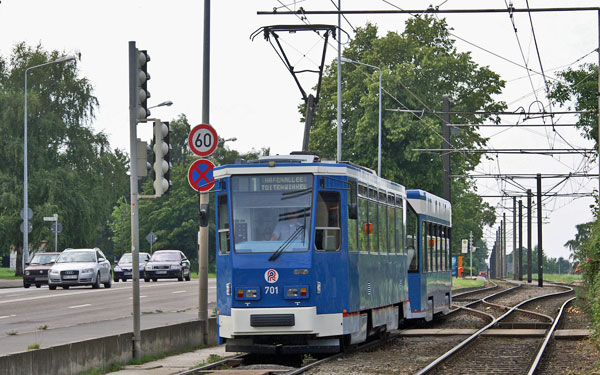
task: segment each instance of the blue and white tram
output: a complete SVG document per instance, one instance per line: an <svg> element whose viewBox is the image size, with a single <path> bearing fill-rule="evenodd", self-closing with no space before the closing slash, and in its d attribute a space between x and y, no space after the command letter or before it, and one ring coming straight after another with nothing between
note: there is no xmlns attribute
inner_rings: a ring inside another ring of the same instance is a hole
<svg viewBox="0 0 600 375"><path fill-rule="evenodd" d="M372 171L348 163L320 162L312 155L262 157L257 163L228 165L214 168L217 235L217 317L219 342L225 342L228 351L292 354L337 352L345 345L365 341L368 335L397 328L400 318L420 317L427 302L413 306L409 299L416 298L409 291L409 268L413 258L419 260L414 274L425 275L421 252L405 246L406 235L407 195L404 186L379 178ZM426 277L421 278L425 286L418 291L426 296L430 294L428 288L433 288L434 307L438 307L438 293L444 285ZM418 228L429 216L418 216ZM421 231L410 237L414 243Z"/></svg>
<svg viewBox="0 0 600 375"><path fill-rule="evenodd" d="M451 280L450 246L452 219L451 205L448 201L422 190L408 190L407 195L409 206L407 213L407 240L411 249L415 249L416 255L412 259L408 272L409 294L413 318L423 318L429 322L437 312L445 314L449 311L451 303Z"/></svg>

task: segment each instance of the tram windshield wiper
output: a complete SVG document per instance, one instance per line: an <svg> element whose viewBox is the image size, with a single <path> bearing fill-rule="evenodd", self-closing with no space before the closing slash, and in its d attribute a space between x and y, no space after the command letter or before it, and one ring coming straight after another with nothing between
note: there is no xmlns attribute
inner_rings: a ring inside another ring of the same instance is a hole
<svg viewBox="0 0 600 375"><path fill-rule="evenodd" d="M280 246L269 258L268 261L273 261L277 259L285 249L286 248L288 247L290 243L296 239L300 234L304 232L304 226L298 226L296 229Z"/></svg>
<svg viewBox="0 0 600 375"><path fill-rule="evenodd" d="M310 188L301 189L282 193L281 201L282 200L283 200L295 198L308 194L312 192L312 187L308 187Z"/></svg>

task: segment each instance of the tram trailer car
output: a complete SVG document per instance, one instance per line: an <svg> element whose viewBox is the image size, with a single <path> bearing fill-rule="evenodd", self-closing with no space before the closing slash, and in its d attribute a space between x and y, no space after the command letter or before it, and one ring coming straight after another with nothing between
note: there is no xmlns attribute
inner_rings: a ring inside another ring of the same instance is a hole
<svg viewBox="0 0 600 375"><path fill-rule="evenodd" d="M364 342L369 335L396 329L401 319L423 318L431 319L434 313L449 310L451 284L450 271L436 272L430 257L438 253L436 265L448 264L449 243L437 237L449 234L449 230L434 232L430 223L446 228L450 225L450 203L423 191L410 191L411 199L402 185L380 178L371 170L348 163L321 162L314 155L264 156L256 162L221 166L214 169L217 234L217 328L219 344L225 342L227 351L273 354L331 353L340 351L344 346ZM415 200L416 209L406 208Z"/></svg>

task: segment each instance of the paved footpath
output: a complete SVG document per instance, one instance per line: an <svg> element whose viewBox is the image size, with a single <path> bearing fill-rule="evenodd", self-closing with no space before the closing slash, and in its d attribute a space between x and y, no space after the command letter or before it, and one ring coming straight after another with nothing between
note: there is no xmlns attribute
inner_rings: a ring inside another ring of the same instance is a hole
<svg viewBox="0 0 600 375"><path fill-rule="evenodd" d="M112 375L174 375L189 370L207 362L211 355L216 355L222 357L232 356L237 353L229 353L225 352L225 345L218 346L201 349L191 352L164 358L160 360L146 363L142 365L130 365L126 366L120 371L108 373Z"/></svg>

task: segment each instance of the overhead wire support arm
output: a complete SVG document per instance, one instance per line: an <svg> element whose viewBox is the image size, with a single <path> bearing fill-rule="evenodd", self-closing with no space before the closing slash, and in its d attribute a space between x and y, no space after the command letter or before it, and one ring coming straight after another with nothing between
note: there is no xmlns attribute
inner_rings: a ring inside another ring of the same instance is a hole
<svg viewBox="0 0 600 375"><path fill-rule="evenodd" d="M537 176L537 174L465 174L461 175L451 175L450 178L483 178L496 179L500 178L521 179L535 179ZM567 174L541 174L542 178L546 179L561 178L561 179L568 178L590 178L599 177L599 174L575 173L569 173Z"/></svg>
<svg viewBox="0 0 600 375"><path fill-rule="evenodd" d="M567 12L590 11L600 11L600 7L560 7L538 8L506 8L476 9L442 9L430 7L426 9L418 9L404 10L400 9L388 10L347 10L339 11L335 10L319 11L309 11L301 7L296 11L257 11L257 15L339 15L337 14L348 15L391 14L458 14L481 13L520 13Z"/></svg>
<svg viewBox="0 0 600 375"><path fill-rule="evenodd" d="M595 149L452 149L443 148L439 149L411 149L415 152L431 152L452 153L456 152L465 153L480 153L503 154L540 154L544 155L561 154L590 154L596 151Z"/></svg>

